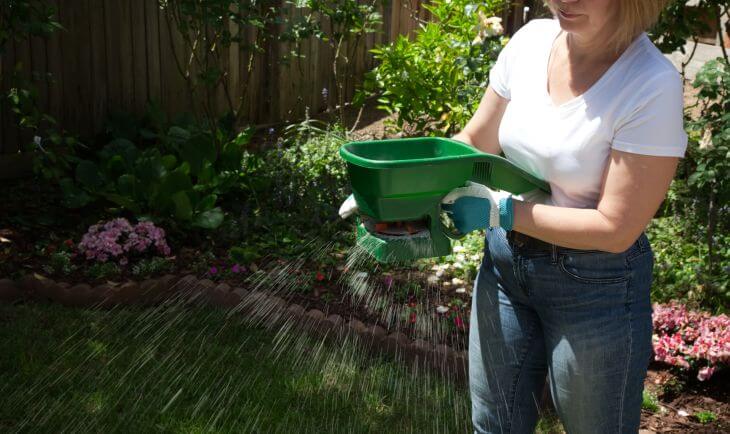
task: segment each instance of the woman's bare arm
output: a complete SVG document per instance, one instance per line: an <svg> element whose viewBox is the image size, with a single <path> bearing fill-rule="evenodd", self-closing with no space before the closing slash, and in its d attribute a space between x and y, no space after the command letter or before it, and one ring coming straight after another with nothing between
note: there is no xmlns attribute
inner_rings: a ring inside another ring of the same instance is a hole
<svg viewBox="0 0 730 434"><path fill-rule="evenodd" d="M638 237L653 217L665 196L675 172L679 159L675 157L660 157L635 154L612 150L607 168L604 173L602 189L597 209L577 209L514 201L514 230L554 244L576 249L599 250L616 253L625 251Z"/></svg>
<svg viewBox="0 0 730 434"><path fill-rule="evenodd" d="M486 153L497 154L501 152L498 135L498 129L503 115L509 100L500 96L488 86L477 110L470 120L461 132L453 136L453 139L467 143Z"/></svg>

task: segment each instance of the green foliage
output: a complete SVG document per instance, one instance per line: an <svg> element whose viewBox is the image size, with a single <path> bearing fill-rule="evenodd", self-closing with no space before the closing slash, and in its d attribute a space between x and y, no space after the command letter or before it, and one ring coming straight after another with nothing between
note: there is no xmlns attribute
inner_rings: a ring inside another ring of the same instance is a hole
<svg viewBox="0 0 730 434"><path fill-rule="evenodd" d="M174 268L174 264L166 258L160 257L154 257L142 259L132 266L132 275L139 277L147 277L160 274L167 272L171 272Z"/></svg>
<svg viewBox="0 0 730 434"><path fill-rule="evenodd" d="M334 53L331 68L334 73L335 92L331 93L337 102L340 113L340 122L344 124L345 91L344 87L346 79L353 74L351 60L355 58L357 52L366 35L377 32L382 24L382 17L377 9L388 0L372 0L364 3L357 0L295 0L286 2L301 10L301 14L291 22L289 27L282 34L282 40L296 43L285 57L285 62L290 57L296 57L303 58L300 42L311 37L315 37L330 47ZM329 107L328 97L330 91L323 88L323 96Z"/></svg>
<svg viewBox="0 0 730 434"><path fill-rule="evenodd" d="M716 18L718 13L727 15L728 11L727 0L699 0L694 7L687 7L687 0L674 0L665 8L658 22L648 33L650 37L660 50L665 53L669 53L679 50L685 54L684 44L700 34L708 32L710 29L703 18L705 16Z"/></svg>
<svg viewBox="0 0 730 434"><path fill-rule="evenodd" d="M4 0L0 5L0 56L5 50L6 44L12 41L16 41L23 40L30 36L47 36L57 30L62 28L59 22L55 19L56 9L50 2L43 0Z"/></svg>
<svg viewBox="0 0 730 434"><path fill-rule="evenodd" d="M112 262L99 263L94 263L87 268L85 272L86 276L92 279L97 280L101 280L105 279L118 277L121 273L121 269L116 263Z"/></svg>
<svg viewBox="0 0 730 434"><path fill-rule="evenodd" d="M378 95L379 108L396 115L394 126L408 134L423 135L427 132L446 136L463 127L475 112L488 81L488 74L506 40L499 36L500 26L489 21L487 17L497 14L504 2L494 0L478 3L467 0L436 0L424 6L434 14L434 22L423 24L414 41L402 36L389 45L377 47L371 51L379 62L378 66L367 74L363 89L356 97L356 103L371 95Z"/></svg>
<svg viewBox="0 0 730 434"><path fill-rule="evenodd" d="M727 204L730 197L730 162L730 68L721 58L706 63L698 73L693 83L698 92L697 106L688 107L688 114L699 108L696 118L688 118L686 123L690 139L686 156L681 162L675 179L670 189L663 214L668 217L655 221L650 230L656 258L654 295L657 301L665 301L674 298L717 312L726 310L730 299L730 289L728 285L730 273L730 237L729 233L730 209Z"/></svg>
<svg viewBox="0 0 730 434"><path fill-rule="evenodd" d="M642 393L642 409L649 411L653 413L656 413L660 411L658 400L656 395L645 390Z"/></svg>
<svg viewBox="0 0 730 434"><path fill-rule="evenodd" d="M224 217L223 211L217 205L219 197L230 191L241 175L241 162L245 145L249 142L252 132L250 128L237 134L218 128L212 130L195 124L183 125L167 125L152 108L144 123L134 128L119 128L124 123L113 119L108 127L111 139L100 151L90 158L80 160L75 169L74 178L63 178L60 183L67 206L74 208L81 207L95 200L103 200L137 216L172 220L184 226L211 229L220 226ZM222 146L216 150L215 141L222 141ZM138 135L129 132L134 130Z"/></svg>
<svg viewBox="0 0 730 434"><path fill-rule="evenodd" d="M224 62L232 50L237 50L246 68L246 76L251 77L254 66L260 63L254 61L256 56L263 54L271 41L276 41L278 33L272 30L288 20L280 14L279 4L274 0L158 0L159 6L167 22L180 33L185 50L186 56L175 56L176 66L187 85L191 100L196 101L193 108L197 119L205 119L212 124L218 115L217 95L224 95L224 101L232 125L238 125L244 113L245 97L249 80L242 80L240 91L234 87L228 71L223 68Z"/></svg>
<svg viewBox="0 0 730 434"><path fill-rule="evenodd" d="M671 300L678 300L695 307L701 307L717 312L725 311L730 301L729 285L730 277L730 236L727 232L714 235L716 243L723 248L716 252L718 264L712 273L708 272L708 251L705 230L702 226L690 226L678 216L655 218L648 228L647 233L655 256L654 277L652 292L652 300L656 302L667 302Z"/></svg>
<svg viewBox="0 0 730 434"><path fill-rule="evenodd" d="M708 424L716 421L717 420L717 416L714 412L710 411L702 411L695 413L693 416L696 420L702 424Z"/></svg>
<svg viewBox="0 0 730 434"><path fill-rule="evenodd" d="M43 267L44 271L49 274L56 275L69 275L75 271L77 267L72 262L71 254L66 251L59 251L51 254L49 258L49 263Z"/></svg>
<svg viewBox="0 0 730 434"><path fill-rule="evenodd" d="M9 90L4 89L0 106L8 103L10 111L16 116L16 123L22 128L30 130L34 136L33 141L24 145L24 150L32 154L34 172L45 179L57 181L69 171L71 166L76 161L75 154L83 145L73 136L66 133L53 117L41 111L37 86L33 81L46 81L51 78L50 74L43 74L33 71L31 77L23 77L22 70L30 66L18 61L15 65L7 65L3 70L10 71ZM9 43L22 41L32 37L48 37L55 31L63 28L55 17L57 13L56 8L44 0L8 0L0 3L0 57Z"/></svg>
<svg viewBox="0 0 730 434"><path fill-rule="evenodd" d="M246 154L244 164L247 177L239 184L243 196L253 197L254 201L245 212L254 219L253 226L270 229L279 225L283 231L276 231L279 240L284 243L291 242L308 229L325 230L322 226L327 223L339 223L338 209L341 202L347 197L348 191L345 162L339 157L339 148L347 140L345 132L338 126L317 125L314 121L307 120L290 128L285 139L278 142L276 146L260 154Z"/></svg>

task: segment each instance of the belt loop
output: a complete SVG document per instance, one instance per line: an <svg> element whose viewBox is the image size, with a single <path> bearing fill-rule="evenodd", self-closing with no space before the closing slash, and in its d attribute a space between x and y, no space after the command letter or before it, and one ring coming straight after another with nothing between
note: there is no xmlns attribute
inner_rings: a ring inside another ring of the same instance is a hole
<svg viewBox="0 0 730 434"><path fill-rule="evenodd" d="M551 244L551 264L554 265L557 263L557 247L555 244Z"/></svg>

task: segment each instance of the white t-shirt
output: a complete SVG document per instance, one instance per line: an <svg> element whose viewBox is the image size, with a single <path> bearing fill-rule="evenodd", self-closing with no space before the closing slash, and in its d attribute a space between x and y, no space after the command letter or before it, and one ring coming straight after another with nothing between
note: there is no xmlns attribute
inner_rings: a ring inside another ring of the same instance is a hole
<svg viewBox="0 0 730 434"><path fill-rule="evenodd" d="M625 50L617 61L583 94L556 107L547 91L547 65L553 42L561 30L557 19L537 19L529 22L515 34L501 52L490 74L490 84L496 93L510 100L499 128L499 141L505 156L521 168L550 183L553 197L523 195L523 199L564 207L596 208L601 187L602 177L611 149L646 155L683 157L687 146L687 136L683 127L683 87L680 74L643 33Z"/></svg>

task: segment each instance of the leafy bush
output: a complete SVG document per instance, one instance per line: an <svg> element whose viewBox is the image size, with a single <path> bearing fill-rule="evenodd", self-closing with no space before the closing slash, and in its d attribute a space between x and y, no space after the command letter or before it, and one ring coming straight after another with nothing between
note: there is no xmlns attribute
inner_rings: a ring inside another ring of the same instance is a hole
<svg viewBox="0 0 730 434"><path fill-rule="evenodd" d="M340 204L349 194L345 163L339 155L339 147L348 140L345 131L339 126L325 126L309 120L289 128L284 139L277 142L276 146L259 154L246 154L243 164L248 175L239 186L243 191L241 196L254 198L246 212L255 218L253 225L259 227L288 226L292 232L301 233L313 229L321 230L323 225L330 223L338 224L340 219L337 213ZM286 234L282 233L280 238L287 238Z"/></svg>
<svg viewBox="0 0 730 434"><path fill-rule="evenodd" d="M145 277L172 271L174 267L173 263L166 258L160 257L154 257L150 258L144 258L142 259L132 266L132 275L139 277Z"/></svg>
<svg viewBox="0 0 730 434"><path fill-rule="evenodd" d="M85 272L86 276L90 278L95 280L99 280L118 277L121 273L121 269L118 264L111 262L107 262L103 263L95 263L91 265L87 268Z"/></svg>
<svg viewBox="0 0 730 434"><path fill-rule="evenodd" d="M476 3L470 0L436 0L423 6L432 11L435 21L423 24L412 43L406 36L399 36L397 40L386 46L381 46L371 50L380 65L367 74L363 90L356 95L356 104L368 96L378 95L379 108L397 115L395 125L401 131L423 135L427 130L439 135L449 135L464 126L475 112L488 81L488 74L506 40L498 36L502 32L498 19L490 18L500 10L505 2L494 0Z"/></svg>
<svg viewBox="0 0 730 434"><path fill-rule="evenodd" d="M233 135L231 127L223 128L216 126L212 128L190 124L185 126L175 125L167 128L164 120L153 110L149 117L157 120L148 125L136 125L113 119L107 127L112 139L93 158L81 159L75 168L75 177L62 179L60 184L64 194L66 204L71 207L82 207L95 200L104 200L132 213L139 217L170 219L183 225L211 229L220 225L224 217L223 211L217 205L219 196L227 193L239 179L243 149L250 139L252 132L250 128Z"/></svg>
<svg viewBox="0 0 730 434"><path fill-rule="evenodd" d="M730 279L730 235L726 233L715 234L715 243L723 249L716 251L717 262L713 272L708 271L708 251L707 244L703 242L705 238L705 228L698 226L689 228L679 215L669 217L655 218L646 231L655 255L654 278L652 290L652 299L657 302L667 302L671 300L678 300L696 307L701 307L716 312L725 311L730 301L728 294Z"/></svg>
<svg viewBox="0 0 730 434"><path fill-rule="evenodd" d="M730 237L728 233L730 218L730 209L727 205L730 195L730 115L730 68L721 58L706 63L698 73L693 83L698 92L697 104L688 108L687 125L690 139L686 157L681 161L676 178L669 191L663 218L653 224L649 234L652 238L657 256L656 293L660 301L676 298L692 302L714 311L725 311L730 302ZM695 111L700 113L693 118L689 115Z"/></svg>

